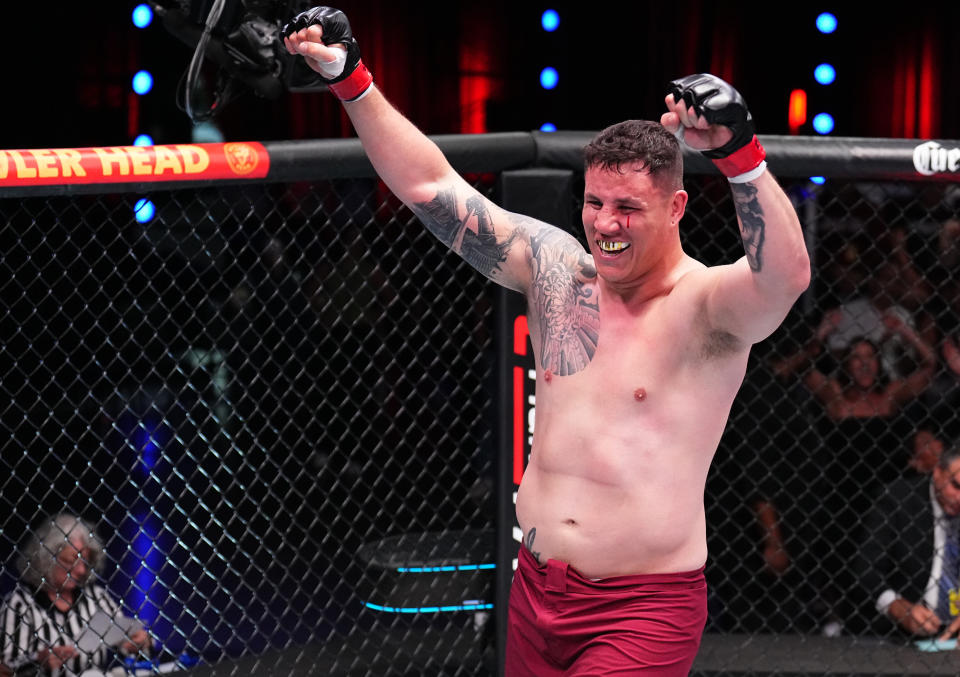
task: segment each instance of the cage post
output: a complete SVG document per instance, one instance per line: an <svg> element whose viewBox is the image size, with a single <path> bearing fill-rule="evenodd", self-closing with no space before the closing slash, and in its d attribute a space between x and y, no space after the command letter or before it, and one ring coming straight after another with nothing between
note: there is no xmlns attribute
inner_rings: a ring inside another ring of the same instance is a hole
<svg viewBox="0 0 960 677"><path fill-rule="evenodd" d="M515 516L516 494L521 476L530 452L535 410L535 363L527 332L525 298L502 287L497 298L497 335L499 384L497 478L496 494L497 506L497 567L495 605L497 642L497 675L503 675L505 652L507 611L510 587L522 534ZM500 177L501 203L507 209L563 227L571 222L573 171L557 169L505 170Z"/></svg>

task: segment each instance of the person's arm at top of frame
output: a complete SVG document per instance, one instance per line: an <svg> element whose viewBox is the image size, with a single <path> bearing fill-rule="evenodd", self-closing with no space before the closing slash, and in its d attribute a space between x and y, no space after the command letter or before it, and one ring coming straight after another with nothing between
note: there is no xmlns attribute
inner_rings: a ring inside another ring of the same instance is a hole
<svg viewBox="0 0 960 677"><path fill-rule="evenodd" d="M798 297L810 283L810 264L800 224L792 204L773 176L766 169L765 152L755 137L752 119L740 94L726 82L710 74L698 74L674 81L671 92L666 96L667 111L660 120L667 129L681 135L686 144L711 159L729 179L746 255L734 264L710 268L706 300L706 317L711 327L728 332L750 345L767 337L779 326Z"/></svg>
<svg viewBox="0 0 960 677"><path fill-rule="evenodd" d="M372 77L360 60L358 47L344 13L328 7L316 7L298 15L282 31L285 48L292 54L303 56L307 64L327 82L332 92L340 98L368 157L380 177L397 197L412 209L425 226L445 244L479 271L499 284L524 293L530 286L531 268L527 254L531 236L537 235L571 254L580 256L583 250L573 237L540 221L504 210L479 193L454 170L438 147L388 101L372 82Z"/></svg>

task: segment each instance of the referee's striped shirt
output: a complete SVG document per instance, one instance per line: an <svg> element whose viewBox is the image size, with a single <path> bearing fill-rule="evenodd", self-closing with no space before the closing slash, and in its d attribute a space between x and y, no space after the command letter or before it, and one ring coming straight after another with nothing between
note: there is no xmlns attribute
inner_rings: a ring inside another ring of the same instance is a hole
<svg viewBox="0 0 960 677"><path fill-rule="evenodd" d="M0 608L0 621L2 628L0 635L0 662L16 671L31 672L28 666L35 665L39 651L61 645L72 646L96 611L100 609L114 616L120 608L102 586L92 583L76 591L76 599L72 607L66 611L58 610L43 590L36 592L21 584L5 597ZM63 668L50 674L64 676L78 675L87 669L96 668L105 669L112 658L113 652L103 644L90 654L79 652L77 656L63 664Z"/></svg>

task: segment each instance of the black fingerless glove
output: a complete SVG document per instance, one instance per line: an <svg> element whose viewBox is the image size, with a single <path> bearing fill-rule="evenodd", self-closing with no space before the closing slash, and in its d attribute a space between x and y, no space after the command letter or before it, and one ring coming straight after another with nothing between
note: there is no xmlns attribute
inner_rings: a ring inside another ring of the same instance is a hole
<svg viewBox="0 0 960 677"><path fill-rule="evenodd" d="M670 92L676 102L683 100L688 107L693 107L697 115L703 117L711 124L719 124L729 127L733 133L732 139L719 148L702 151L703 156L711 159L724 175L736 182L744 182L756 178L765 168L765 151L757 139L752 117L743 98L738 91L725 81L711 74L696 74L672 81Z"/></svg>
<svg viewBox="0 0 960 677"><path fill-rule="evenodd" d="M346 49L346 61L342 72L334 78L321 78L335 95L343 101L352 101L357 99L367 91L372 84L372 75L364 65L360 57L359 47L352 34L349 22L345 14L339 10L330 7L320 6L300 13L282 29L281 37L285 38L298 31L313 25L321 25L323 33L321 40L326 45L343 44Z"/></svg>

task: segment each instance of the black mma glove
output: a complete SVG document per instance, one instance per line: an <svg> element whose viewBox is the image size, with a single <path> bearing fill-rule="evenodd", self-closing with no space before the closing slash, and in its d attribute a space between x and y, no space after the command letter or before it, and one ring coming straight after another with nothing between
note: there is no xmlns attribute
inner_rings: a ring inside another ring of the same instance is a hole
<svg viewBox="0 0 960 677"><path fill-rule="evenodd" d="M703 156L711 159L724 175L734 182L744 182L752 180L761 174L765 166L765 151L757 139L752 118L744 100L738 91L725 81L711 74L696 74L672 81L670 92L676 102L683 100L688 107L693 107L695 112L712 124L719 124L729 127L733 133L732 139L719 148L702 151Z"/></svg>
<svg viewBox="0 0 960 677"><path fill-rule="evenodd" d="M339 74L326 73L331 77L320 76L334 94L343 101L354 101L364 94L372 84L372 76L361 60L358 45L352 34L349 22L343 12L333 8L321 6L300 13L282 29L281 38L285 38L298 31L313 25L321 25L323 32L321 40L326 45L343 44L346 48L346 59Z"/></svg>

